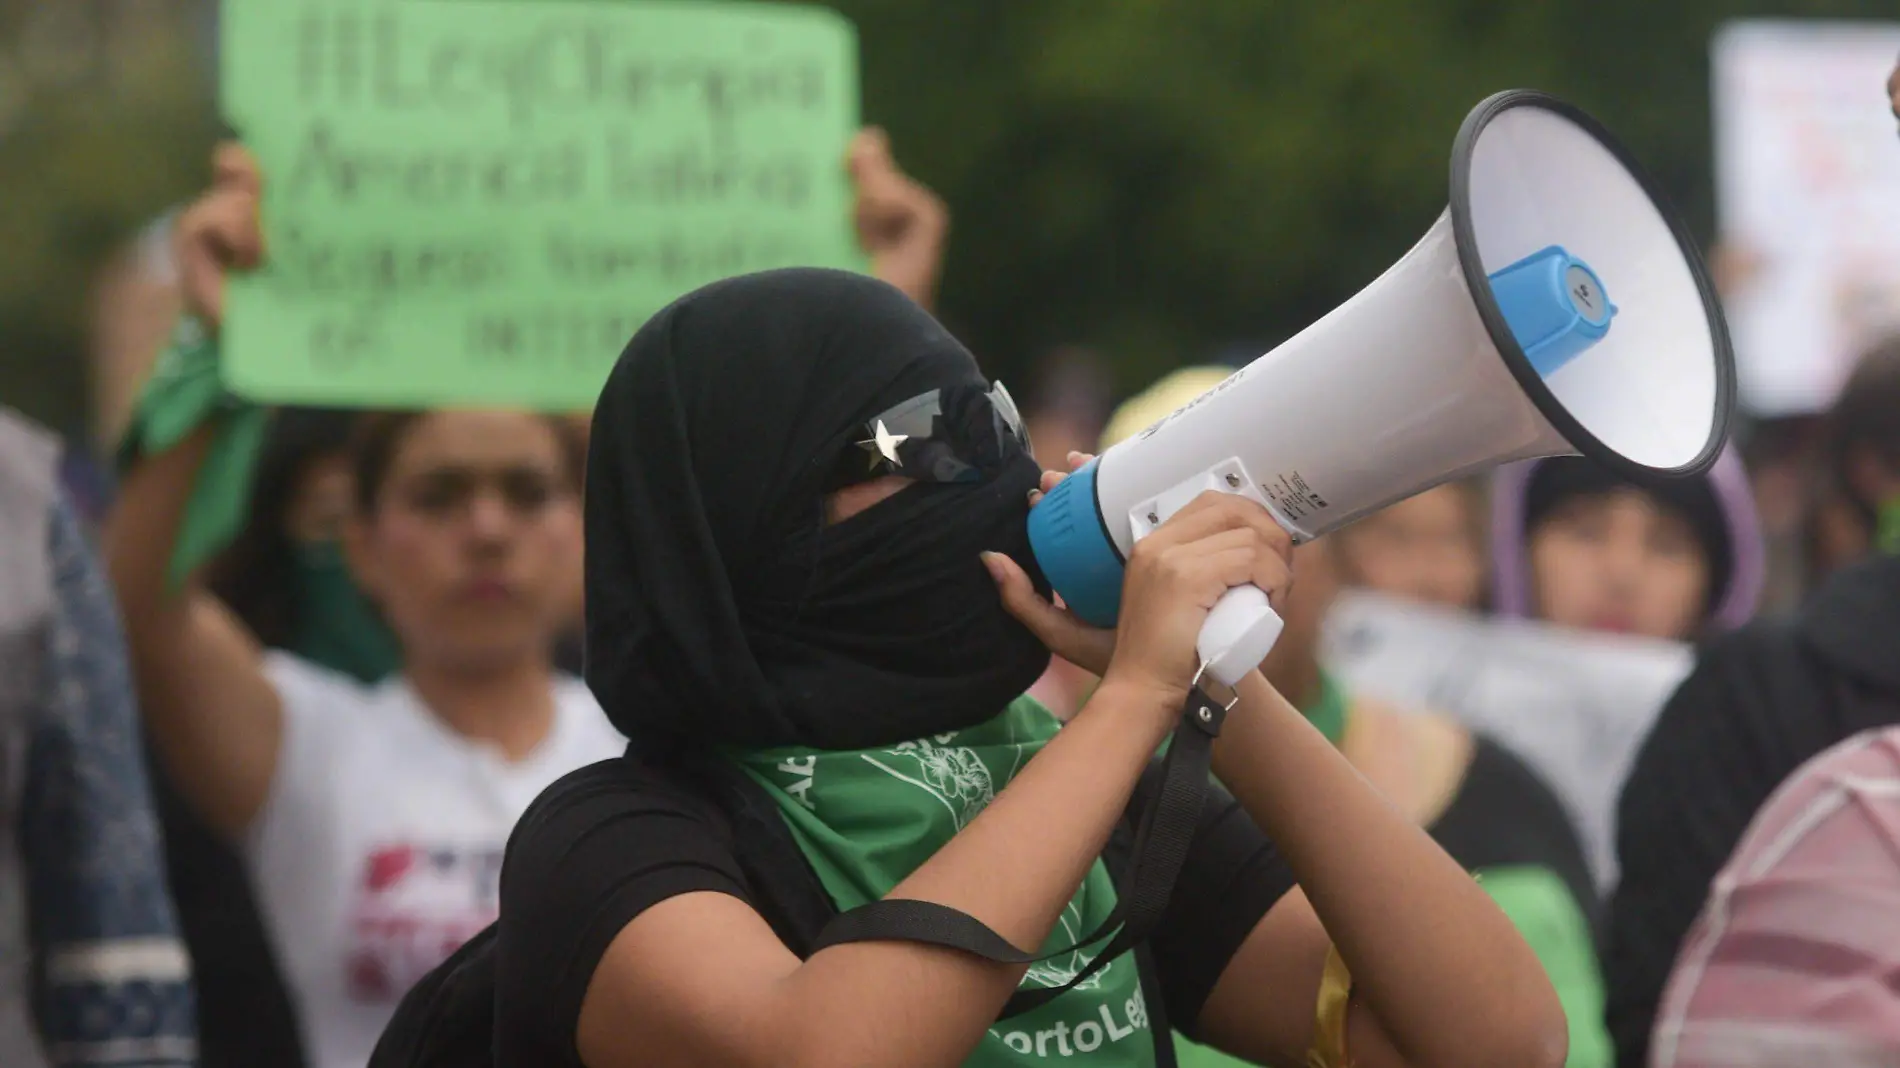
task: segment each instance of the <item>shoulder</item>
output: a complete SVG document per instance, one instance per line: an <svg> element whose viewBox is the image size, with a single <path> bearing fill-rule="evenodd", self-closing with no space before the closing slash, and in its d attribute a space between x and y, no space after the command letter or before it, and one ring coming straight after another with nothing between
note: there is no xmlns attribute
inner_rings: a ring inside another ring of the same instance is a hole
<svg viewBox="0 0 1900 1068"><path fill-rule="evenodd" d="M1734 631L1712 637L1697 648L1694 667L1669 702L1669 706L1692 705L1718 693L1763 699L1785 695L1792 689L1820 686L1823 665L1817 660L1798 619L1769 618L1755 621Z"/></svg>
<svg viewBox="0 0 1900 1068"><path fill-rule="evenodd" d="M261 662L265 677L277 695L285 725L284 752L305 754L299 759L312 762L321 751L333 759L342 759L348 747L360 744L377 744L415 721L390 704L402 684L394 679L374 686L287 652L273 649L264 651Z"/></svg>
<svg viewBox="0 0 1900 1068"><path fill-rule="evenodd" d="M1900 726L1867 730L1834 746L1807 761L1778 786L1757 815L1729 864L1730 868L1766 869L1752 858L1772 852L1777 860L1786 860L1789 848L1802 839L1824 839L1827 828L1866 822L1872 813L1900 814ZM1837 842L1860 839L1862 849L1870 846L1857 832L1835 837ZM1866 860L1886 853L1885 846L1872 849ZM1881 821L1876 819L1862 830L1876 831ZM1856 797L1862 802L1858 806L1845 803Z"/></svg>
<svg viewBox="0 0 1900 1068"><path fill-rule="evenodd" d="M1467 870L1528 866L1551 873L1564 883L1570 895L1589 912L1594 912L1596 892L1571 812L1550 786L1527 762L1491 737L1474 734L1470 761L1454 796L1443 815L1430 828L1430 833Z"/></svg>
<svg viewBox="0 0 1900 1068"><path fill-rule="evenodd" d="M1813 994L1815 961L1825 957L1838 987L1876 989L1889 966L1887 955L1868 952L1868 933L1889 929L1900 894L1892 858L1892 829L1900 816L1900 727L1866 731L1811 759L1775 791L1716 880L1671 973L1656 1020L1656 1043L1676 1055L1658 1057L1658 1063L1697 1063L1701 1049L1749 1030L1755 1043L1775 1028L1786 1034L1819 1030ZM1891 1017L1884 999L1839 999L1829 1022L1836 1028Z"/></svg>
<svg viewBox="0 0 1900 1068"><path fill-rule="evenodd" d="M729 821L713 796L682 773L628 755L596 762L568 773L544 790L522 815L510 837L502 877L504 919L512 901L531 907L533 903L579 895L612 894L617 886L637 877L651 882L671 868L687 867L710 871L737 886L740 880Z"/></svg>
<svg viewBox="0 0 1900 1068"><path fill-rule="evenodd" d="M746 887L729 826L714 798L680 774L625 756L582 767L550 785L525 812L508 842L501 878L496 950L500 1048L524 1061L579 1063L572 1044L582 1004L595 971L617 936L645 911L671 898L708 891L746 900Z"/></svg>
<svg viewBox="0 0 1900 1068"><path fill-rule="evenodd" d="M1465 788L1478 791L1501 802L1520 807L1523 812L1543 817L1564 817L1567 811L1556 793L1531 765L1503 744L1483 733L1474 733L1470 760L1465 774Z"/></svg>
<svg viewBox="0 0 1900 1068"><path fill-rule="evenodd" d="M572 819L576 812L607 809L662 810L708 821L721 821L720 809L713 795L685 771L633 754L593 763L570 772L548 786L527 809L516 828L516 837L534 833L543 824L554 824Z"/></svg>
<svg viewBox="0 0 1900 1068"><path fill-rule="evenodd" d="M1786 620L1763 620L1715 638L1699 649L1693 670L1666 702L1639 748L1619 801L1622 823L1631 822L1631 806L1644 806L1650 793L1679 797L1686 793L1707 794L1705 779L1718 778L1745 804L1744 817L1799 761L1829 745L1828 709L1836 702L1829 694L1826 668L1803 639L1797 624Z"/></svg>
<svg viewBox="0 0 1900 1068"><path fill-rule="evenodd" d="M369 702L375 690L358 682L351 677L285 651L273 649L263 653L262 664L265 675L288 709L319 702L326 705L352 707Z"/></svg>
<svg viewBox="0 0 1900 1068"><path fill-rule="evenodd" d="M1685 767L1700 767L1724 753L1769 747L1767 737L1781 733L1779 721L1804 714L1826 682L1792 622L1767 619L1714 638L1699 649L1693 669L1664 704L1640 747L1625 789L1650 779L1671 779Z"/></svg>

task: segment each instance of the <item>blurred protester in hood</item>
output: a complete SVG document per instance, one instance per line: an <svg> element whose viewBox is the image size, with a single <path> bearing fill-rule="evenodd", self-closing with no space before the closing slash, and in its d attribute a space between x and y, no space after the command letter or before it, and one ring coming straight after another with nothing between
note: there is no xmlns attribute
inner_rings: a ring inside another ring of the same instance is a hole
<svg viewBox="0 0 1900 1068"><path fill-rule="evenodd" d="M167 892L160 835L138 742L139 726L116 607L96 558L57 482L59 445L51 436L0 408L0 816L0 1023L0 1064L15 1068L135 1064L152 1068L186 1068L197 1063L189 964Z"/></svg>
<svg viewBox="0 0 1900 1068"><path fill-rule="evenodd" d="M1745 473L1732 451L1725 451L1706 475L1640 487L1584 457L1558 457L1512 465L1497 472L1492 491L1493 598L1500 616L1537 618L1561 626L1685 642L1742 625L1752 617L1764 582L1764 549Z"/></svg>

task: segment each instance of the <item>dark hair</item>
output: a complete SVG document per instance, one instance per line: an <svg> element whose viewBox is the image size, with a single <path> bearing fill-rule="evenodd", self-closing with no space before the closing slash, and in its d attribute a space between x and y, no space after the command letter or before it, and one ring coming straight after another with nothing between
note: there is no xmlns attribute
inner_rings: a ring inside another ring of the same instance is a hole
<svg viewBox="0 0 1900 1068"><path fill-rule="evenodd" d="M1881 503L1861 500L1851 478L1850 467L1856 455L1867 451L1888 466L1900 472L1900 334L1880 342L1861 357L1824 422L1824 460L1839 489L1870 519Z"/></svg>
<svg viewBox="0 0 1900 1068"><path fill-rule="evenodd" d="M428 412L411 410L380 412L363 416L349 442L356 507L360 514L373 514L397 454L411 427ZM585 433L569 416L548 414L541 417L555 437L571 488L578 490L582 484L586 451Z"/></svg>
<svg viewBox="0 0 1900 1068"><path fill-rule="evenodd" d="M207 586L267 648L283 648L291 641L297 616L296 549L285 526L286 515L307 473L319 460L344 454L358 415L354 412L323 409L283 408L273 415L253 477L253 488L243 529L207 566Z"/></svg>
<svg viewBox="0 0 1900 1068"><path fill-rule="evenodd" d="M1527 540L1560 503L1582 497L1599 497L1624 489L1641 493L1658 508L1687 522L1704 556L1709 572L1704 617L1715 610L1734 575L1735 547L1729 521L1709 474L1641 486L1583 456L1558 456L1539 463L1524 488L1524 529Z"/></svg>

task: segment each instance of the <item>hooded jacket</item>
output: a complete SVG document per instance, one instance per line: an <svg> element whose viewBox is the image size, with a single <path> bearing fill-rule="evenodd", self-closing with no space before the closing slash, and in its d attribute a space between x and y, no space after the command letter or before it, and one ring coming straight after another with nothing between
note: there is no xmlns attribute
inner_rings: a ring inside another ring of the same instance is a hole
<svg viewBox="0 0 1900 1068"><path fill-rule="evenodd" d="M1810 758L1864 730L1900 723L1900 556L1879 556L1839 572L1792 619L1760 621L1711 641L1694 670L1661 712L1623 787L1618 810L1618 852L1623 877L1610 905L1604 962L1609 990L1607 1017L1622 1066L1645 1066L1658 1000L1681 944L1707 897L1712 881L1733 852L1752 818L1782 781Z"/></svg>
<svg viewBox="0 0 1900 1068"><path fill-rule="evenodd" d="M76 515L55 481L59 443L9 410L0 409L0 816L0 1002L0 1066L23 1068L113 1064L184 1068L197 1063L190 965L166 888L161 839L138 741L140 733L123 640L109 585Z"/></svg>
<svg viewBox="0 0 1900 1068"><path fill-rule="evenodd" d="M1766 579L1766 548L1746 471L1732 449L1725 450L1705 476L1721 511L1728 537L1730 563L1720 589L1714 594L1705 630L1712 633L1733 630L1753 617ZM1493 607L1498 615L1519 619L1531 614L1532 596L1529 570L1526 492L1536 471L1550 460L1544 459L1509 465L1498 470L1492 482L1490 541Z"/></svg>

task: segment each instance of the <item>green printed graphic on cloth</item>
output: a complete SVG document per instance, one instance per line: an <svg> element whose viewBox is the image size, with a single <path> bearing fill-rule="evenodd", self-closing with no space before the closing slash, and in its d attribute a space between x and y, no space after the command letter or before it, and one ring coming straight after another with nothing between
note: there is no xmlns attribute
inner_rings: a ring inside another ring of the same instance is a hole
<svg viewBox="0 0 1900 1068"><path fill-rule="evenodd" d="M499 406L569 411L590 408L629 337L658 309L702 283L786 265L865 269L852 235L845 151L859 119L856 30L837 13L818 6L755 3L571 0L222 0L220 106L263 171L262 225L269 252L262 269L230 280L223 331L231 388L260 402L341 407Z"/></svg>
<svg viewBox="0 0 1900 1068"><path fill-rule="evenodd" d="M844 911L884 897L974 818L1059 729L1054 715L1026 696L1012 703L1001 716L972 728L880 749L825 751L792 747L731 754L773 797L794 836L837 907ZM1155 1064L1155 1050L1134 956L1129 952L1043 1008L995 1024L965 1064L969 1068L1052 1064L1146 1068ZM1103 862L1096 861L1041 952L1067 947L1102 923L1115 906L1115 888ZM1022 983L1024 989L1061 987L1093 961L1098 945L1031 966Z"/></svg>

